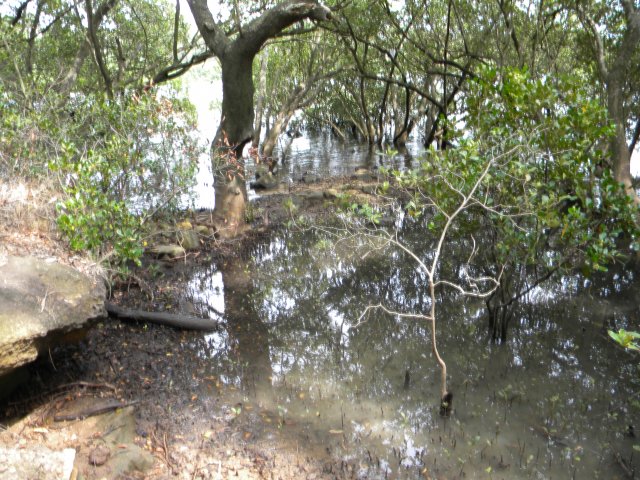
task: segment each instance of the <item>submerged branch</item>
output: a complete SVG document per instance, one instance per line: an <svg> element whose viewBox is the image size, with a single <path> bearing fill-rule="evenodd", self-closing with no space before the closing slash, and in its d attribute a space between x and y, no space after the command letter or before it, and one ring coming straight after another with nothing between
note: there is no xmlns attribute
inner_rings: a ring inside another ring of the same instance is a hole
<svg viewBox="0 0 640 480"><path fill-rule="evenodd" d="M426 315L421 314L405 313L392 310L383 305L384 304L379 303L379 304L367 306L358 319L356 323L352 328L357 328L366 321L362 319L368 314L369 311L379 309L390 315L397 316L401 318L410 318L427 320L431 320L431 317Z"/></svg>

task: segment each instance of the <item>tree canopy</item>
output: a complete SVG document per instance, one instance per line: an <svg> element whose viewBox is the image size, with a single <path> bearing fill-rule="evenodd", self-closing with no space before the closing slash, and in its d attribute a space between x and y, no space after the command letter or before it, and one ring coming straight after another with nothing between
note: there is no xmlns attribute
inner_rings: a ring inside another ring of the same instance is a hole
<svg viewBox="0 0 640 480"><path fill-rule="evenodd" d="M2 136L0 155L3 175L58 175L76 177L89 170L98 172L104 186L121 185L107 201L127 202L148 194L137 190L165 185L145 174L179 180L162 194L174 198L190 183L197 146L188 133L194 109L169 85L190 69L214 57L221 67L223 84L222 118L212 149L216 186L216 210L225 225L243 224L246 199L242 147L252 139L267 158L272 156L275 140L293 118L305 129L329 129L341 138L352 135L362 142L401 147L411 138L441 152L461 147L470 137L488 147L488 142L508 143L512 136L501 138L492 133L496 129L527 127L529 134L566 128L551 145L549 133L538 142L550 171L556 171L564 188L551 203L579 200L584 208L610 178L637 204L638 198L629 163L640 138L640 5L634 0L599 1L487 0L332 1L325 4L315 1L212 2L189 0L187 10L178 2L135 0L10 0L0 9L0 81ZM492 131L476 130L479 114L495 123ZM578 121L593 121L597 105L601 116L584 133ZM84 189L77 180L67 190L72 197ZM502 109L495 111L480 103L478 97ZM625 216L616 209L598 215ZM576 154L569 158L558 153L563 148ZM196 27L189 28L185 17L193 18ZM189 162L177 153L190 151Z"/></svg>

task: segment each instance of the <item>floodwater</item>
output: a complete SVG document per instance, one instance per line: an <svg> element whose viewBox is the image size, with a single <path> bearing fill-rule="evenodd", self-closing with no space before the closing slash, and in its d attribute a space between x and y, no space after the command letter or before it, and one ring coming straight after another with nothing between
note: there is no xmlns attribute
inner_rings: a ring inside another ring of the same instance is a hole
<svg viewBox="0 0 640 480"><path fill-rule="evenodd" d="M440 372L431 351L430 328L424 321L401 319L378 310L361 317L367 306L381 303L394 311L427 312L430 305L425 278L408 258L390 248L368 252L355 239L338 241L323 231L284 230L255 248L245 260L194 271L187 291L198 308L224 320L225 329L206 337L206 347L200 354L210 358L210 374L218 378L241 408L263 414L255 417L278 434L289 431L299 448L352 465L357 478L502 478L506 479L627 478L638 464L640 425L640 363L637 355L622 350L607 337L605 327L640 329L640 289L633 271L622 268L596 280L577 275L558 278L531 292L514 312L506 343L491 343L484 303L445 291L438 293L438 348L448 366L450 388L454 394L454 413L447 419L438 414ZM430 242L409 232L406 237L420 255L428 255ZM324 164L330 173L341 173L329 162ZM289 166L291 173L309 166Z"/></svg>
<svg viewBox="0 0 640 480"><path fill-rule="evenodd" d="M403 170L415 165L416 159L423 149L418 142L410 141L402 152L386 150L378 146L359 143L352 139L341 140L326 132L321 134L307 135L281 141L274 151L274 156L277 160L277 176L283 182L298 182L307 174L311 173L321 178L332 176L341 176L353 174L356 168L367 168L373 171L381 166ZM211 210L214 206L213 177L211 170L209 154L203 154L199 161L199 172L194 193L194 207L199 208L207 208ZM251 180L255 171L255 165L252 158L245 157L245 165L248 179ZM250 198L256 192L250 191Z"/></svg>

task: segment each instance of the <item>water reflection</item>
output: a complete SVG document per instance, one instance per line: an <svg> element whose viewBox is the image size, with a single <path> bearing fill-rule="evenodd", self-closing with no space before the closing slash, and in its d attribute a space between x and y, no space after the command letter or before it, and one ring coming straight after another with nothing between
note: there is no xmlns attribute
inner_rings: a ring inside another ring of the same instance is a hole
<svg viewBox="0 0 640 480"><path fill-rule="evenodd" d="M254 401L290 422L277 426L304 425L308 441L327 448L331 455L357 464L360 478L410 478L427 477L461 478L622 478L624 474L614 456L630 460L636 441L628 435L628 426L640 424L639 372L637 358L617 349L602 332L603 318L613 315L617 325L631 328L638 320L637 288L630 273L622 271L613 276L615 288L601 288L600 280L566 276L537 289L516 309L509 342L499 346L488 342L483 304L444 292L439 295L441 317L439 347L448 363L457 411L450 420L437 415L439 372L431 353L427 325L374 313L356 328L356 321L367 305L382 302L397 310L422 311L429 307L423 280L407 260L386 250L364 257L357 242L334 244L320 233L285 232L255 249L250 259L212 267L209 271L195 272L191 284L194 300L225 316L226 332L210 338L211 371L238 389L238 399ZM429 242L423 240L418 247L429 249Z"/></svg>
<svg viewBox="0 0 640 480"><path fill-rule="evenodd" d="M280 167L289 175L296 179L306 172L312 172L319 175L332 176L352 174L357 167L364 167L372 170L384 165L394 168L406 169L414 165L414 159L425 149L417 142L409 143L403 152L391 152L385 155L379 146L360 143L352 139L342 140L332 135L328 132L320 132L295 138L285 149L277 149L274 154L279 160Z"/></svg>

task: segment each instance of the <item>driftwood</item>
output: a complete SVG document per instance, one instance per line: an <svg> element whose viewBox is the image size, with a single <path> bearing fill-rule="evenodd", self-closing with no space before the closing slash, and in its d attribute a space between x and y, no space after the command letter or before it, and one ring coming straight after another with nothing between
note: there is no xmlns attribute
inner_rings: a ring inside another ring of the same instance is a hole
<svg viewBox="0 0 640 480"><path fill-rule="evenodd" d="M163 312L153 312L125 309L108 302L104 303L108 314L123 320L128 320L158 324L180 329L208 331L213 331L217 329L218 325L217 321L186 315L174 314Z"/></svg>

